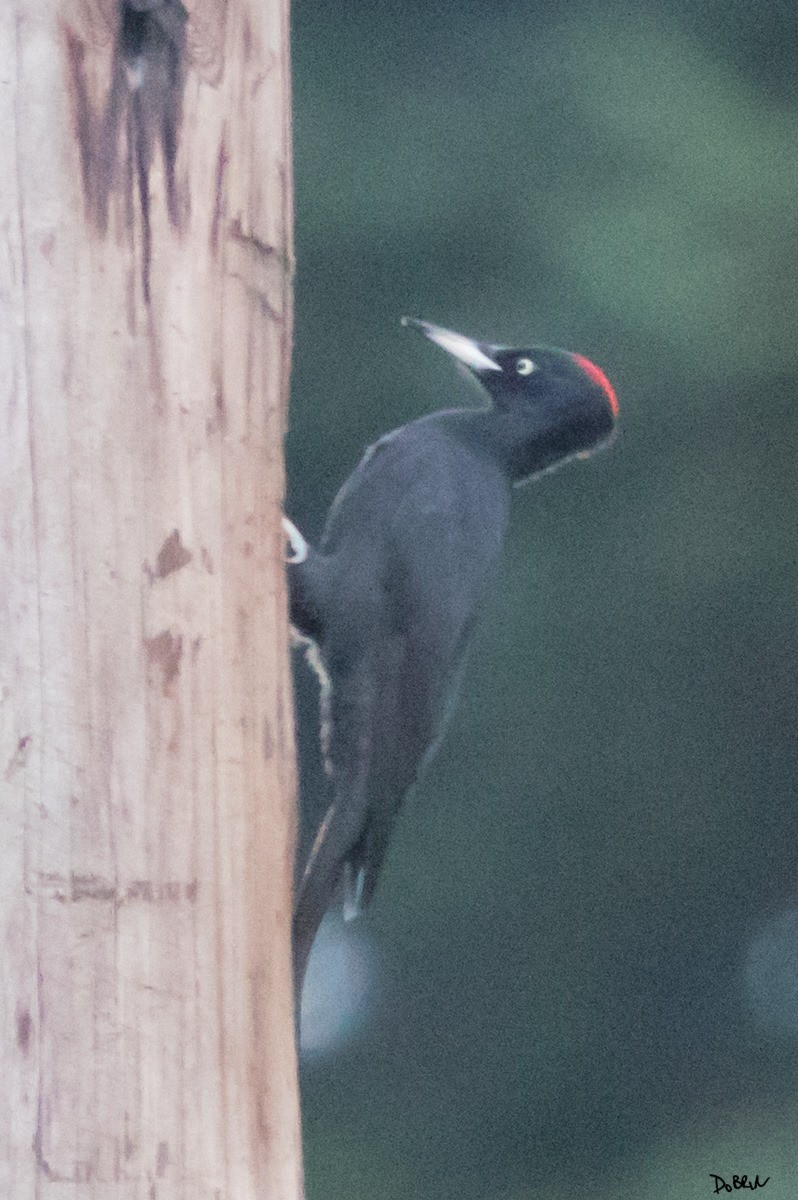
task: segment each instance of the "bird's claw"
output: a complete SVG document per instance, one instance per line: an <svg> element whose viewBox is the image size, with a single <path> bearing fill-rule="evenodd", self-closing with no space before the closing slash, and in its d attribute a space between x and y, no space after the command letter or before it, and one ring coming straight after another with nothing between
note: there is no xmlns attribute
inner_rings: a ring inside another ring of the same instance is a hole
<svg viewBox="0 0 798 1200"><path fill-rule="evenodd" d="M286 555L285 562L289 564L297 564L305 562L308 556L308 543L295 525L287 517L283 516L282 521L283 528L291 548L291 553Z"/></svg>

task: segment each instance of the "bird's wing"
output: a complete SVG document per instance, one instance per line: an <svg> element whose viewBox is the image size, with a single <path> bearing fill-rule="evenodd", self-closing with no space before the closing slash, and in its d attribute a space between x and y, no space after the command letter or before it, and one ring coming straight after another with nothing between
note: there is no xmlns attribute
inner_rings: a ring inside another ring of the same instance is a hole
<svg viewBox="0 0 798 1200"><path fill-rule="evenodd" d="M436 749L453 704L453 692L465 658L470 621L464 622L446 644L432 642L420 612L409 629L381 637L378 652L343 671L331 668L326 752L334 782L334 799L320 827L299 886L294 918L295 987L298 995L314 937L325 914L343 884L345 915L353 916L371 901L401 804Z"/></svg>
<svg viewBox="0 0 798 1200"><path fill-rule="evenodd" d="M300 884L294 922L295 960L300 981L316 930L342 881L348 877L350 905L366 905L372 896L400 805L434 750L452 700L452 689L461 667L473 618L495 563L504 533L509 501L507 483L497 475L474 469L474 461L449 443L436 445L428 430L424 440L408 445L394 434L360 467L337 499L321 544L338 575L329 582L330 603L343 602L328 618L322 656L330 680L328 756L334 787L334 800Z"/></svg>
<svg viewBox="0 0 798 1200"><path fill-rule="evenodd" d="M392 635L391 673L380 671L379 701L371 717L371 742L377 749L366 781L364 830L352 853L351 868L357 897L365 907L372 897L400 806L435 753L454 706L473 624L494 569L503 534L506 514L505 492L479 480L458 478L439 489L426 473L409 490L395 511L385 587L388 604L387 619Z"/></svg>
<svg viewBox="0 0 798 1200"><path fill-rule="evenodd" d="M432 759L442 736L446 720L453 706L449 701L464 659L468 636L464 633L453 645L444 661L431 655L425 639L408 636L400 640L401 647L392 677L382 677L379 704L373 715L371 738L375 749L363 796L363 829L350 854L348 901L352 912L368 905L372 898L401 805L418 780L425 766Z"/></svg>

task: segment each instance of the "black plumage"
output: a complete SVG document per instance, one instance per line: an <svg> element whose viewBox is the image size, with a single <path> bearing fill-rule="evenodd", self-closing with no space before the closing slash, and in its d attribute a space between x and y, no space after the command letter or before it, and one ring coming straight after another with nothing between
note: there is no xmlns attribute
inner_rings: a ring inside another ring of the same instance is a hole
<svg viewBox="0 0 798 1200"><path fill-rule="evenodd" d="M385 435L368 450L335 499L316 551L288 524L294 552L287 566L292 621L297 630L316 644L319 667L326 679L322 696L323 749L332 783L332 801L299 884L294 917L295 979L299 995L309 952L320 922L342 884L346 909L353 913L370 902L401 803L434 752L454 702L471 626L494 571L506 530L512 487L576 455L585 455L611 438L617 414L616 396L602 371L580 356L546 348L515 350L476 342L424 322L407 321L468 366L484 386L491 403L484 409L451 409L432 414Z"/></svg>

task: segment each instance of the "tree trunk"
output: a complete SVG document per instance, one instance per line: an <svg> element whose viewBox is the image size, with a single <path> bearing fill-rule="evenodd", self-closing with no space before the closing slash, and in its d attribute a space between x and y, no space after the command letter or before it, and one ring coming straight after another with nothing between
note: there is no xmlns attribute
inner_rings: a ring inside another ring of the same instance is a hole
<svg viewBox="0 0 798 1200"><path fill-rule="evenodd" d="M280 513L283 490L282 438L291 349L292 218L287 0L82 0L6 0L0 8L0 506L2 541L0 687L0 1022L0 1195L18 1200L294 1200L302 1192L289 946L295 779Z"/></svg>

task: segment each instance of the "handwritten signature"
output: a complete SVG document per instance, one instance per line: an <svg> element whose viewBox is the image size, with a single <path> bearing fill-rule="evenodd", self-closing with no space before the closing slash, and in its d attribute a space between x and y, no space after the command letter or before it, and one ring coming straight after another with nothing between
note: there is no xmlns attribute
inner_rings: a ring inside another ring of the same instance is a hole
<svg viewBox="0 0 798 1200"><path fill-rule="evenodd" d="M768 1183L770 1176L761 1181L757 1174L752 1182L746 1174L732 1176L732 1182L728 1183L723 1177L711 1173L710 1176L715 1182L714 1195L723 1191L728 1192L740 1189L747 1189L754 1190L758 1188L763 1187Z"/></svg>

